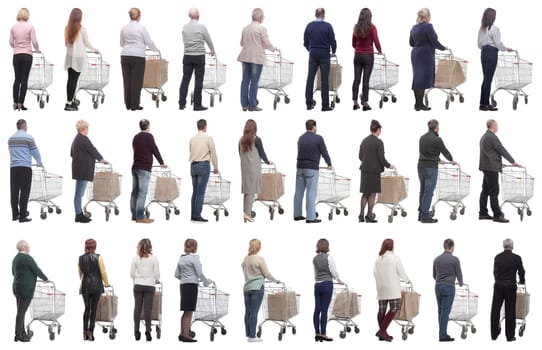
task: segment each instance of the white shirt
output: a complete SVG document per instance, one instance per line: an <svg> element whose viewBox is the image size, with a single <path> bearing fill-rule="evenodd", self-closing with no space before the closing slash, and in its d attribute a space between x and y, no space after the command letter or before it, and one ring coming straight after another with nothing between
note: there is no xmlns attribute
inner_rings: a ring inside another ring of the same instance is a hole
<svg viewBox="0 0 542 350"><path fill-rule="evenodd" d="M160 277L159 268L159 264L158 260L153 254L148 257L143 257L135 256L132 261L131 268L131 277L133 280L134 285L151 286L155 286L156 283L159 282Z"/></svg>
<svg viewBox="0 0 542 350"><path fill-rule="evenodd" d="M64 65L65 69L71 68L78 72L84 72L87 67L87 59L86 50L97 51L89 42L86 30L83 26L81 28L73 43L68 45L67 46L65 61Z"/></svg>
<svg viewBox="0 0 542 350"><path fill-rule="evenodd" d="M374 266L374 274L376 282L377 294L377 300L388 300L401 298L401 288L400 281L409 281L409 279L405 272L400 259L398 256L394 255L392 251L386 251L383 255L378 257Z"/></svg>
<svg viewBox="0 0 542 350"><path fill-rule="evenodd" d="M122 47L121 54L122 56L126 56L145 57L145 51L147 47L154 51L159 51L150 37L145 27L143 26L137 21L133 20L122 28L120 38L120 46Z"/></svg>
<svg viewBox="0 0 542 350"><path fill-rule="evenodd" d="M501 40L501 36L500 31L498 27L493 24L490 29L484 28L480 28L478 35L478 46L480 49L486 46L493 46L501 51L505 51L507 49L504 45Z"/></svg>

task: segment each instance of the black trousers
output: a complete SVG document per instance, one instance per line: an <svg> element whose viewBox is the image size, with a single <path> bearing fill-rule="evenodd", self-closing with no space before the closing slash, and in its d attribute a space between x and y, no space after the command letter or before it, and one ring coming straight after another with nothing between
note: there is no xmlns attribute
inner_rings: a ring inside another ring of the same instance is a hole
<svg viewBox="0 0 542 350"><path fill-rule="evenodd" d="M15 336L20 337L26 334L25 329L25 315L30 304L33 298L16 297L17 310L15 328Z"/></svg>
<svg viewBox="0 0 542 350"><path fill-rule="evenodd" d="M517 287L515 281L495 281L491 313L491 334L492 338L497 338L500 331L500 320L501 310L503 302L505 306L505 332L507 339L513 338L515 335L516 319L516 297Z"/></svg>
<svg viewBox="0 0 542 350"><path fill-rule="evenodd" d="M134 331L139 331L142 309L144 312L144 319L146 328L146 332L151 332L151 323L153 300L155 292L155 287L153 286L134 285L133 291L135 304L134 307Z"/></svg>
<svg viewBox="0 0 542 350"><path fill-rule="evenodd" d="M482 191L480 195L479 204L480 208L479 215L487 215L488 211L487 206L488 198L489 196L490 205L493 212L494 217L498 217L503 215L499 205L498 197L500 189L499 186L499 173L490 171L483 171L484 176L483 178Z"/></svg>
<svg viewBox="0 0 542 350"><path fill-rule="evenodd" d="M124 89L124 101L127 109L135 109L140 106L140 96L143 85L145 69L145 57L129 56L121 56L121 65L123 77Z"/></svg>
<svg viewBox="0 0 542 350"><path fill-rule="evenodd" d="M85 307L83 317L83 330L93 331L95 327L96 316L99 299L101 294L97 293L98 294L83 294L83 298Z"/></svg>
<svg viewBox="0 0 542 350"><path fill-rule="evenodd" d="M13 102L23 104L25 100L29 75L31 68L33 59L32 55L28 54L20 53L22 54L15 54L13 57L13 64L15 76L13 87Z"/></svg>
<svg viewBox="0 0 542 350"><path fill-rule="evenodd" d="M194 107L198 107L202 105L202 95L203 83L205 68L205 55L184 55L183 60L183 76L179 91L179 106L186 106L186 98L188 93L188 89L193 72L195 77L194 94Z"/></svg>
<svg viewBox="0 0 542 350"><path fill-rule="evenodd" d="M11 167L10 170L11 203L13 220L18 217L23 218L27 216L27 209L29 196L30 194L32 178L32 169L29 167Z"/></svg>
<svg viewBox="0 0 542 350"><path fill-rule="evenodd" d="M68 102L72 102L74 98L77 87L78 80L81 73L76 71L71 68L68 68L68 77L67 86L66 91L67 89L67 100Z"/></svg>
<svg viewBox="0 0 542 350"><path fill-rule="evenodd" d="M354 80L352 88L353 97L353 101L357 101L359 92L359 86L362 80L362 91L361 102L368 102L369 86L369 82L371 74L373 69L374 61L374 54L356 53L354 57ZM363 75L363 82L362 79L362 73Z"/></svg>

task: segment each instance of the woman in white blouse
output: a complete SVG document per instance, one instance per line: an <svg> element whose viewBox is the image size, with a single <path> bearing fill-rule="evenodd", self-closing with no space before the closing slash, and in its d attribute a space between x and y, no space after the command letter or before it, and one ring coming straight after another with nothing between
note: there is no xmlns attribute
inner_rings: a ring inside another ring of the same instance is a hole
<svg viewBox="0 0 542 350"><path fill-rule="evenodd" d="M381 340L392 341L393 337L387 333L387 328L393 320L400 308L401 298L401 281L408 282L409 279L404 270L400 258L393 253L394 249L394 241L391 239L385 239L382 244L379 254L374 266L374 274L376 282L377 294L379 309L377 317L379 326L376 336ZM389 304L389 310L386 314L386 312Z"/></svg>
<svg viewBox="0 0 542 350"><path fill-rule="evenodd" d="M131 276L134 286L133 290L134 296L134 335L136 340L139 341L141 337L139 329L142 310L143 308L146 328L145 334L147 342L152 340L151 331L151 321L153 302L155 291L155 285L159 282L160 276L158 259L152 253L152 245L150 239L143 239L139 241L137 248L137 255L133 258L131 266Z"/></svg>

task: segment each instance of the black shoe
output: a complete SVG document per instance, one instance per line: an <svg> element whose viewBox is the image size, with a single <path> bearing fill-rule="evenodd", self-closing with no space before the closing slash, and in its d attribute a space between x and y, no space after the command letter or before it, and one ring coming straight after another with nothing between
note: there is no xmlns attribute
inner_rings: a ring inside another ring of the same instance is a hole
<svg viewBox="0 0 542 350"><path fill-rule="evenodd" d="M148 342L152 341L152 337L150 332L145 332L146 340Z"/></svg>
<svg viewBox="0 0 542 350"><path fill-rule="evenodd" d="M307 104L307 110L311 110L315 107L316 103L316 101L312 100L311 102Z"/></svg>
<svg viewBox="0 0 542 350"><path fill-rule="evenodd" d="M353 106L353 110L357 110L360 109L360 105L358 104L354 104Z"/></svg>
<svg viewBox="0 0 542 350"><path fill-rule="evenodd" d="M494 218L488 214L480 214L479 216L479 220L493 220Z"/></svg>
<svg viewBox="0 0 542 350"><path fill-rule="evenodd" d="M19 223L23 223L32 221L32 219L28 217L22 217L20 218L19 219Z"/></svg>
<svg viewBox="0 0 542 350"><path fill-rule="evenodd" d="M311 220L306 220L306 223L321 223L322 220L320 219L315 219Z"/></svg>
<svg viewBox="0 0 542 350"><path fill-rule="evenodd" d="M295 218L294 216L294 221L301 221L307 219L303 216L296 216Z"/></svg>
<svg viewBox="0 0 542 350"><path fill-rule="evenodd" d="M323 106L321 110L322 111L332 111L333 109L332 107L328 106Z"/></svg>
<svg viewBox="0 0 542 350"><path fill-rule="evenodd" d="M138 106L134 108L131 108L131 111L136 111L143 110L143 107L142 106Z"/></svg>
<svg viewBox="0 0 542 350"><path fill-rule="evenodd" d="M511 342L516 341L516 338L514 337L510 337L512 338L507 338L507 342Z"/></svg>
<svg viewBox="0 0 542 350"><path fill-rule="evenodd" d="M376 223L378 222L374 217L373 215L367 215L365 218L365 222L368 223Z"/></svg>
<svg viewBox="0 0 542 350"><path fill-rule="evenodd" d="M75 222L84 223L88 223L92 221L92 219L88 217L83 213L79 213L81 214L76 214L75 218Z"/></svg>
<svg viewBox="0 0 542 350"><path fill-rule="evenodd" d="M450 342L455 340L455 339L449 336L447 336L444 338L439 339L439 342Z"/></svg>
<svg viewBox="0 0 542 350"><path fill-rule="evenodd" d="M19 105L19 110L25 111L29 108L26 107L22 104Z"/></svg>
<svg viewBox="0 0 542 350"><path fill-rule="evenodd" d="M78 107L73 103L69 104L71 103L66 103L65 106L64 110L67 111L78 111Z"/></svg>
<svg viewBox="0 0 542 350"><path fill-rule="evenodd" d="M364 104L362 110L365 111L369 111L373 109L367 104L365 106Z"/></svg>
<svg viewBox="0 0 542 350"><path fill-rule="evenodd" d="M363 215L359 215L358 218L358 222L361 223L365 221L365 219Z"/></svg>
<svg viewBox="0 0 542 350"><path fill-rule="evenodd" d="M138 341L140 340L141 336L141 332L139 331L135 331L134 334L135 340Z"/></svg>
<svg viewBox="0 0 542 350"><path fill-rule="evenodd" d="M203 218L204 217L200 217L196 218L192 218L191 221L198 222L208 222L208 220Z"/></svg>
<svg viewBox="0 0 542 350"><path fill-rule="evenodd" d="M495 222L503 223L507 223L510 221L503 216L496 216L498 217L494 217L493 220Z"/></svg>
<svg viewBox="0 0 542 350"><path fill-rule="evenodd" d="M479 108L480 111L496 111L499 109L495 107L494 107L491 105L480 105Z"/></svg>
<svg viewBox="0 0 542 350"><path fill-rule="evenodd" d="M438 221L438 219L431 218L425 219L422 218L420 221L422 223L437 223Z"/></svg>
<svg viewBox="0 0 542 350"><path fill-rule="evenodd" d="M181 335L179 335L178 338L179 341L184 342L197 342L197 340L192 338L188 338Z"/></svg>
<svg viewBox="0 0 542 350"><path fill-rule="evenodd" d="M30 338L26 335L22 335L20 336L15 336L14 338L14 342L30 342Z"/></svg>
<svg viewBox="0 0 542 350"><path fill-rule="evenodd" d="M185 104L179 104L179 110L183 110L187 107L186 106Z"/></svg>
<svg viewBox="0 0 542 350"><path fill-rule="evenodd" d="M19 219L19 215L15 215L17 216L12 217L12 221L18 221Z"/></svg>
<svg viewBox="0 0 542 350"><path fill-rule="evenodd" d="M201 106L194 106L193 110L196 111L204 111L208 109L208 107L203 106L199 105Z"/></svg>
<svg viewBox="0 0 542 350"><path fill-rule="evenodd" d="M333 339L325 335L321 335L320 338L321 336L321 341L325 341L329 342L334 340Z"/></svg>

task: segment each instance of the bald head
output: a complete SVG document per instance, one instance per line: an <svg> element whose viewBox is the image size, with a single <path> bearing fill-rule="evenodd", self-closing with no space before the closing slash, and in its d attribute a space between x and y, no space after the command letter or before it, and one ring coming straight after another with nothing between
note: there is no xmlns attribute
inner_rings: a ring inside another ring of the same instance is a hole
<svg viewBox="0 0 542 350"><path fill-rule="evenodd" d="M195 20L199 20L199 10L196 8L191 8L189 11L189 18Z"/></svg>

